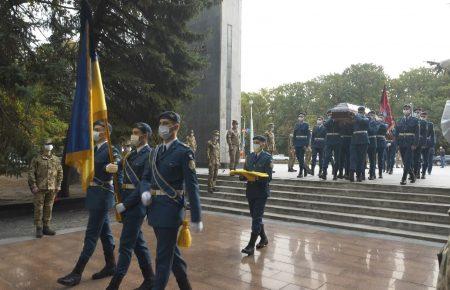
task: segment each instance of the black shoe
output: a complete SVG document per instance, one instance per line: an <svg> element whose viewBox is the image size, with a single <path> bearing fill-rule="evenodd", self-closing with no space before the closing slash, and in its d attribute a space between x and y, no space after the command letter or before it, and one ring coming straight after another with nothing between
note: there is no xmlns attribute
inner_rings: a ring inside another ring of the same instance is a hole
<svg viewBox="0 0 450 290"><path fill-rule="evenodd" d="M426 173L422 173L421 179L426 179L425 174Z"/></svg>
<svg viewBox="0 0 450 290"><path fill-rule="evenodd" d="M349 176L349 178L348 178L350 182L355 182L354 172L350 171Z"/></svg>
<svg viewBox="0 0 450 290"><path fill-rule="evenodd" d="M87 263L87 261L83 261L80 257L76 265L70 274L67 275L58 279L57 282L65 286L75 286L79 284L81 280L82 274Z"/></svg>
<svg viewBox="0 0 450 290"><path fill-rule="evenodd" d="M322 174L321 179L326 180L327 180L327 175L326 174Z"/></svg>
<svg viewBox="0 0 450 290"><path fill-rule="evenodd" d="M265 232L264 228L264 224L262 224L261 227L261 231L259 235L261 239L260 238L260 242L256 245L256 249L260 249L266 247L268 244L268 239Z"/></svg>
<svg viewBox="0 0 450 290"><path fill-rule="evenodd" d="M178 288L181 290L192 290L192 287L186 275L185 275L181 277L176 277L177 285L178 283Z"/></svg>
<svg viewBox="0 0 450 290"><path fill-rule="evenodd" d="M383 179L383 176L381 172L378 177L379 179Z"/></svg>
<svg viewBox="0 0 450 290"><path fill-rule="evenodd" d="M92 279L95 280L105 278L111 276L113 276L115 274L116 266L115 261L114 252L110 253L105 253L105 265L103 269L102 269L98 272L92 275Z"/></svg>
<svg viewBox="0 0 450 290"><path fill-rule="evenodd" d="M111 280L109 284L106 289L107 290L119 290L119 287L122 281L123 277L122 275L114 275Z"/></svg>
<svg viewBox="0 0 450 290"><path fill-rule="evenodd" d="M344 175L342 173L338 173L340 174L337 176L337 178L342 179L344 179Z"/></svg>
<svg viewBox="0 0 450 290"><path fill-rule="evenodd" d="M373 176L369 176L368 179L369 180L374 180Z"/></svg>
<svg viewBox="0 0 450 290"><path fill-rule="evenodd" d="M313 169L311 169L310 173L313 177L315 174L315 170Z"/></svg>
<svg viewBox="0 0 450 290"><path fill-rule="evenodd" d="M144 278L144 280L140 286L133 290L151 290L153 286L154 280L155 275L151 264L150 264L145 267L141 268L141 271Z"/></svg>
<svg viewBox="0 0 450 290"><path fill-rule="evenodd" d="M288 171L289 172L295 172L294 169L289 168Z"/></svg>
<svg viewBox="0 0 450 290"><path fill-rule="evenodd" d="M400 183L402 185L406 185L406 180L402 179Z"/></svg>
<svg viewBox="0 0 450 290"><path fill-rule="evenodd" d="M43 229L43 234L46 235L52 236L56 234L56 232L48 227L49 226L44 226Z"/></svg>
<svg viewBox="0 0 450 290"><path fill-rule="evenodd" d="M393 169L391 169L391 171L390 169L388 174L391 175L393 174Z"/></svg>
<svg viewBox="0 0 450 290"><path fill-rule="evenodd" d="M333 175L333 181L339 180L338 179L336 175Z"/></svg>
<svg viewBox="0 0 450 290"><path fill-rule="evenodd" d="M258 237L258 234L254 233L251 233L251 237L249 242L247 246L243 249L242 248L241 253L248 254L246 255L250 256L254 254L255 246L256 241Z"/></svg>
<svg viewBox="0 0 450 290"><path fill-rule="evenodd" d="M36 238L42 238L43 236L43 229L40 227L36 227Z"/></svg>

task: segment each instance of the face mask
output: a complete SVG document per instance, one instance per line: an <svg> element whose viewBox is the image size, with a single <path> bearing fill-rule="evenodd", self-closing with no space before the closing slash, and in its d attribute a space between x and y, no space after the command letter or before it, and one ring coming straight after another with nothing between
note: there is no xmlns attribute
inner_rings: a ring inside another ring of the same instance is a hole
<svg viewBox="0 0 450 290"><path fill-rule="evenodd" d="M164 125L160 125L158 129L158 133L160 137L164 140L165 140L169 139L171 135L169 126Z"/></svg>
<svg viewBox="0 0 450 290"><path fill-rule="evenodd" d="M257 143L253 144L254 151L256 152L260 152L261 151L261 147L260 144L255 144Z"/></svg>
<svg viewBox="0 0 450 290"><path fill-rule="evenodd" d="M320 125L318 126L322 125L323 121L317 121L317 125Z"/></svg>
<svg viewBox="0 0 450 290"><path fill-rule="evenodd" d="M44 145L44 149L47 151L51 151L53 149L53 145L49 144L48 145Z"/></svg>
<svg viewBox="0 0 450 290"><path fill-rule="evenodd" d="M140 137L141 136L137 135L132 134L130 137L130 142L132 146L137 146L139 145Z"/></svg>
<svg viewBox="0 0 450 290"><path fill-rule="evenodd" d="M301 123L304 119L304 117L299 117L298 119Z"/></svg>
<svg viewBox="0 0 450 290"><path fill-rule="evenodd" d="M410 115L410 111L408 110L403 110L403 113L405 116Z"/></svg>
<svg viewBox="0 0 450 290"><path fill-rule="evenodd" d="M97 142L100 138L100 133L96 131L94 131L93 134L93 138L94 142Z"/></svg>

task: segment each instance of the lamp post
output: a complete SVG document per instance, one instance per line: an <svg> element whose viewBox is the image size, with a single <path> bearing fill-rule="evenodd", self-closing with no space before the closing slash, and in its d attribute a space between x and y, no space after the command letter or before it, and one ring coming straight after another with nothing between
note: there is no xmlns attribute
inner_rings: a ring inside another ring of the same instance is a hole
<svg viewBox="0 0 450 290"><path fill-rule="evenodd" d="M250 151L251 153L254 152L253 147L253 139L254 135L253 126L253 119L252 110L253 100L251 100L249 101L250 109L250 144L249 142L250 147Z"/></svg>

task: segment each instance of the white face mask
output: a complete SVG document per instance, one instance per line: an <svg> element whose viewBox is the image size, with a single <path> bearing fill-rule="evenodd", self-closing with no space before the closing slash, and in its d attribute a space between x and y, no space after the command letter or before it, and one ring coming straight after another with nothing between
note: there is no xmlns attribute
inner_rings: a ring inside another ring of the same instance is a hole
<svg viewBox="0 0 450 290"><path fill-rule="evenodd" d="M130 137L130 142L132 146L137 146L139 145L140 137L141 136L137 135L132 134Z"/></svg>
<svg viewBox="0 0 450 290"><path fill-rule="evenodd" d="M320 125L318 126L322 125L323 121L319 120L321 121L317 121L317 125Z"/></svg>
<svg viewBox="0 0 450 290"><path fill-rule="evenodd" d="M96 131L93 131L93 138L94 142L97 142L100 138L100 133Z"/></svg>
<svg viewBox="0 0 450 290"><path fill-rule="evenodd" d="M169 126L164 125L160 125L158 129L158 133L160 137L164 140L170 139L171 135Z"/></svg>
<svg viewBox="0 0 450 290"><path fill-rule="evenodd" d="M53 149L53 145L49 144L48 145L44 145L44 149L47 151L51 151Z"/></svg>
<svg viewBox="0 0 450 290"><path fill-rule="evenodd" d="M261 151L261 147L260 144L254 143L253 145L254 151L258 153L259 152Z"/></svg>
<svg viewBox="0 0 450 290"><path fill-rule="evenodd" d="M403 114L406 116L410 115L410 110L403 110Z"/></svg>
<svg viewBox="0 0 450 290"><path fill-rule="evenodd" d="M300 117L297 119L301 122L303 122L304 118L305 117Z"/></svg>

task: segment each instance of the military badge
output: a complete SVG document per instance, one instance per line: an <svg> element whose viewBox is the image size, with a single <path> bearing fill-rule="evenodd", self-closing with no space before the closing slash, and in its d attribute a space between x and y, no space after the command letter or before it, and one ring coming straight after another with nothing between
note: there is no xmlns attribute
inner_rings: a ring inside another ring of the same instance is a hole
<svg viewBox="0 0 450 290"><path fill-rule="evenodd" d="M189 167L193 172L195 170L196 166L195 161L194 160L190 160L189 163Z"/></svg>

